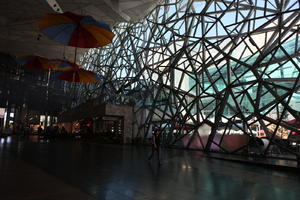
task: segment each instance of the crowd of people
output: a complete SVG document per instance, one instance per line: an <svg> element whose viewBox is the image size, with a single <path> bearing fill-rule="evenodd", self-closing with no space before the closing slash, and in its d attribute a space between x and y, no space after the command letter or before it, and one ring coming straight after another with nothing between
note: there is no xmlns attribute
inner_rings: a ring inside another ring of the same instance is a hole
<svg viewBox="0 0 300 200"><path fill-rule="evenodd" d="M119 135L121 134L116 134L113 132L93 132L93 130L91 126L81 125L79 127L75 128L74 127L72 131L68 129L67 129L63 126L54 125L50 125L45 128L44 128L40 125L26 125L20 124L18 125L10 126L2 129L2 132L0 128L0 137L5 137L11 135L17 135L25 137L32 136L30 135L38 136L40 140L41 139L89 139L96 138L99 140L104 140L109 143L121 143L123 138Z"/></svg>
<svg viewBox="0 0 300 200"><path fill-rule="evenodd" d="M52 137L57 136L63 136L68 135L67 131L66 130L63 126L61 127L60 127L56 125L51 125L49 126L44 130L41 125L35 126L31 125L17 124L18 125L13 125L5 127L0 131L0 135L4 136L13 135L27 136L31 135L46 136Z"/></svg>

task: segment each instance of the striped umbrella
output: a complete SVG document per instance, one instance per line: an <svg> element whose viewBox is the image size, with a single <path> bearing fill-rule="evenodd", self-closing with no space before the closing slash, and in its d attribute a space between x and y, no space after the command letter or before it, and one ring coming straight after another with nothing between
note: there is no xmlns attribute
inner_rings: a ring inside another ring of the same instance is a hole
<svg viewBox="0 0 300 200"><path fill-rule="evenodd" d="M52 62L50 63L52 63L54 67L53 66L53 70L58 71L71 71L77 69L79 69L79 66L75 63L67 60L61 59L54 59L50 61Z"/></svg>
<svg viewBox="0 0 300 200"><path fill-rule="evenodd" d="M27 56L23 56L17 57L17 61L18 63L31 69L46 70L55 68L55 63L51 62L53 61L44 57L33 55L25 55Z"/></svg>
<svg viewBox="0 0 300 200"><path fill-rule="evenodd" d="M51 39L65 45L76 47L87 48L95 48L107 45L107 44L111 43L114 36L109 26L109 25L95 20L93 17L85 15L81 15L70 12L66 12L62 13L50 13L46 14L38 21L38 25L41 32Z"/></svg>
<svg viewBox="0 0 300 200"><path fill-rule="evenodd" d="M73 68L72 70L64 71L59 71L54 73L54 76L58 78L60 80L62 80L70 82L74 82L89 83L94 83L100 81L100 77L95 73L91 71L79 68Z"/></svg>

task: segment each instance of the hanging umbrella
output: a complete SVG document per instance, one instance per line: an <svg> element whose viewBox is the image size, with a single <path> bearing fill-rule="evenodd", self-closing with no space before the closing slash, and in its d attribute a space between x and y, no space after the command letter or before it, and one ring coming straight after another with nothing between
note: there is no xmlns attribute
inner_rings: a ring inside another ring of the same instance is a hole
<svg viewBox="0 0 300 200"><path fill-rule="evenodd" d="M58 78L60 80L64 80L70 82L75 82L88 83L92 83L100 81L100 77L95 73L94 72L79 68L73 68L73 70L56 72L54 76Z"/></svg>
<svg viewBox="0 0 300 200"><path fill-rule="evenodd" d="M38 21L38 25L41 32L51 39L65 45L76 47L87 48L95 48L99 47L104 46L112 42L114 35L111 31L110 27L106 24L95 20L93 17L89 16L76 14L71 12L65 12L63 13L50 13L46 14Z"/></svg>
<svg viewBox="0 0 300 200"><path fill-rule="evenodd" d="M22 65L32 69L36 69L43 70L51 69L55 67L55 65L51 60L44 57L32 55L28 55L26 56L22 56L17 58L17 62Z"/></svg>
<svg viewBox="0 0 300 200"><path fill-rule="evenodd" d="M70 71L74 70L79 69L79 66L75 63L67 60L59 59L55 59L51 60L52 61L50 62L54 65L53 70L58 71Z"/></svg>

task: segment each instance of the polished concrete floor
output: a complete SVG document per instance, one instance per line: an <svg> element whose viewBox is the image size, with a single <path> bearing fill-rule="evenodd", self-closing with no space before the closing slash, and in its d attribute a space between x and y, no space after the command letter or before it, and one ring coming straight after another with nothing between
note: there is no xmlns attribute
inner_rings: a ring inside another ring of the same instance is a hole
<svg viewBox="0 0 300 200"><path fill-rule="evenodd" d="M156 160L148 163L147 156L150 151L150 147L138 147L89 143L82 143L78 141L37 141L33 138L29 139L8 138L0 140L0 200L19 200L23 199L30 200L87 200L91 199L108 200L195 200L201 199L208 200L229 199L248 200L270 199L287 200L300 199L300 173L267 169L262 167L231 162L205 157L201 152L193 151L162 149L162 165L158 165Z"/></svg>

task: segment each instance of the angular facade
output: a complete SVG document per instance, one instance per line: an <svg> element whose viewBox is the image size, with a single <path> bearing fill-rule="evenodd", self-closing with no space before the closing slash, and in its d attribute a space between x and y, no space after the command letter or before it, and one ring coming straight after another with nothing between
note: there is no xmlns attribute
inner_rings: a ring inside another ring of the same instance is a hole
<svg viewBox="0 0 300 200"><path fill-rule="evenodd" d="M299 59L300 3L295 0L278 1L274 0L245 0L223 1L167 0L161 2L142 22L133 24L123 23L114 28L117 37L111 45L88 52L82 61L85 68L98 72L104 78L100 83L82 86L80 90L80 103L92 98L98 98L101 103L128 104L135 106L134 135L136 140L147 142L153 128L162 128L164 145L230 153L247 154L252 153L270 156L277 155L288 158L295 158L299 154L300 130L300 70Z"/></svg>

